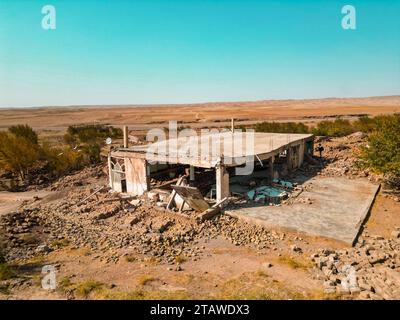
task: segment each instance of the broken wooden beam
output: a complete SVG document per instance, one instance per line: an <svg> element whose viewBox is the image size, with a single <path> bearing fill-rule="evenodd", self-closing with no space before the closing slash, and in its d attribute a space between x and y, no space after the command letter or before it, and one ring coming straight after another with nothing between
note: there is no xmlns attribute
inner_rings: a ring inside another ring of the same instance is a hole
<svg viewBox="0 0 400 320"><path fill-rule="evenodd" d="M102 186L96 190L86 197L77 203L75 204L78 206L80 205L86 201L90 198L95 195L99 192L105 188L105 186Z"/></svg>
<svg viewBox="0 0 400 320"><path fill-rule="evenodd" d="M101 200L97 203L100 204L107 203L117 201L127 201L132 200L137 198L137 196L131 196L127 197L117 197L106 199Z"/></svg>
<svg viewBox="0 0 400 320"><path fill-rule="evenodd" d="M185 186L172 185L173 190L193 209L197 211L201 212L209 208L209 204L205 201L203 196L199 190L195 187Z"/></svg>
<svg viewBox="0 0 400 320"><path fill-rule="evenodd" d="M228 197L226 197L220 201L216 203L210 208L197 215L196 220L200 222L211 219L212 218L221 212L222 205L228 200Z"/></svg>
<svg viewBox="0 0 400 320"><path fill-rule="evenodd" d="M167 211L169 209L172 204L177 193L174 189L171 194L170 198L166 207ZM186 175L182 176L181 176L176 183L176 185L181 185L183 181L186 177Z"/></svg>

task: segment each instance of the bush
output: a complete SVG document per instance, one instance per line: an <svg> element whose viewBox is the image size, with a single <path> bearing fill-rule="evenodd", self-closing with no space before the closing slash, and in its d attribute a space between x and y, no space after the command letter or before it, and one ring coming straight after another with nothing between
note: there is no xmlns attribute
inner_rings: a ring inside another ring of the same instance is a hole
<svg viewBox="0 0 400 320"><path fill-rule="evenodd" d="M368 145L362 149L361 158L361 164L389 177L393 180L396 177L400 177L400 115L394 115L392 116L380 116L375 118L376 124L376 129L368 137Z"/></svg>
<svg viewBox="0 0 400 320"><path fill-rule="evenodd" d="M74 143L86 143L90 144L99 142L99 140L104 140L109 137L112 138L121 138L123 134L121 129L110 126L102 125L98 124L96 125L87 125L69 126L67 130L67 134L64 136L64 140L69 144Z"/></svg>
<svg viewBox="0 0 400 320"><path fill-rule="evenodd" d="M100 143L95 143L87 145L86 145L82 147L81 148L85 158L85 162L88 163L96 163L100 162L101 158L100 154L101 152L101 147Z"/></svg>
<svg viewBox="0 0 400 320"><path fill-rule="evenodd" d="M276 122L261 122L263 123L258 123L254 126L254 130L257 132L264 132L285 133L308 133L309 131L308 127L303 123L289 122L284 122L280 123Z"/></svg>
<svg viewBox="0 0 400 320"><path fill-rule="evenodd" d="M9 127L8 131L11 133L15 136L20 138L24 138L30 142L31 143L37 145L38 143L38 136L36 132L29 126L25 124L26 125L18 124L20 125L16 125Z"/></svg>
<svg viewBox="0 0 400 320"><path fill-rule="evenodd" d="M373 118L367 117L369 116L363 116L358 119L358 120L354 122L353 126L355 127L356 131L360 131L366 133L372 132L372 131L376 129L376 120L380 117Z"/></svg>
<svg viewBox="0 0 400 320"><path fill-rule="evenodd" d="M47 141L39 145L37 134L27 125L17 125L10 127L9 132L0 132L0 168L7 173L10 173L18 177L24 182L31 177L33 172L44 169L52 175L58 177L66 173L79 169L88 164L96 163L100 161L100 153L102 144L104 144L105 137L109 136L114 137L121 133L119 129L103 126L99 126L69 127L69 138L68 142L72 145L72 141L81 142L81 138L85 143L80 148L68 146L58 147L52 147ZM71 135L72 133L77 135Z"/></svg>
<svg viewBox="0 0 400 320"><path fill-rule="evenodd" d="M3 240L4 241L2 237L1 236L0 234L0 264L2 264L6 262L3 250L4 250L4 244Z"/></svg>
<svg viewBox="0 0 400 320"><path fill-rule="evenodd" d="M16 274L14 270L11 267L4 263L0 263L0 281L7 280L12 278L16 276Z"/></svg>
<svg viewBox="0 0 400 320"><path fill-rule="evenodd" d="M29 172L38 162L40 153L40 149L38 145L31 143L31 141L24 137L12 134L5 132L0 132L0 168L6 171L15 174L23 180L28 176Z"/></svg>
<svg viewBox="0 0 400 320"><path fill-rule="evenodd" d="M351 121L341 119L337 119L333 121L322 121L318 123L316 127L312 129L312 133L315 135L320 136L326 136L337 137L344 136L348 135L357 131L355 127L349 122Z"/></svg>
<svg viewBox="0 0 400 320"><path fill-rule="evenodd" d="M49 172L56 176L60 176L71 171L79 169L85 164L83 160L83 155L81 152L74 150L69 147L50 147L48 143L44 143L42 147L41 154L42 159L47 163L47 168Z"/></svg>
<svg viewBox="0 0 400 320"><path fill-rule="evenodd" d="M82 160L90 163L96 163L100 161L100 156L101 148L105 143L106 138L118 138L122 137L122 130L118 128L113 127L104 125L81 125L79 126L68 126L67 132L64 136L64 141L69 145L74 148L78 146L84 156Z"/></svg>
<svg viewBox="0 0 400 320"><path fill-rule="evenodd" d="M157 279L152 276L148 275L143 275L139 277L138 282L140 285L144 286L149 283L154 281L157 280Z"/></svg>
<svg viewBox="0 0 400 320"><path fill-rule="evenodd" d="M367 116L363 116L352 123L350 121L338 118L333 121L328 120L319 122L315 127L311 129L303 123L299 122L262 122L250 127L257 132L293 133L312 133L318 136L329 136L336 137L345 136L358 131L369 133L377 128L377 122L380 116L373 118ZM238 129L246 130L246 126L241 125L235 127Z"/></svg>
<svg viewBox="0 0 400 320"><path fill-rule="evenodd" d="M81 283L76 287L76 291L79 296L82 297L87 298L91 292L98 291L103 287L103 284L102 283L92 279L90 279Z"/></svg>

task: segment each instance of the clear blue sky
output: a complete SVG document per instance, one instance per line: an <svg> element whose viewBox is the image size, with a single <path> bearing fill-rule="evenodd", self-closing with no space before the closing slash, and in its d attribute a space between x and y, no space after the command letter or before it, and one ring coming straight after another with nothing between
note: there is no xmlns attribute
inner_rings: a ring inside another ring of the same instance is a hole
<svg viewBox="0 0 400 320"><path fill-rule="evenodd" d="M254 100L292 98L347 97L400 94L400 0L357 0L347 1L325 0L289 0L285 1L251 0L144 0L128 1L48 0L44 1L0 0L0 107L89 104L135 104ZM57 30L50 31L41 29L41 7L47 4L55 5L57 12ZM347 4L355 5L357 12L357 30L343 30L341 26L341 7Z"/></svg>

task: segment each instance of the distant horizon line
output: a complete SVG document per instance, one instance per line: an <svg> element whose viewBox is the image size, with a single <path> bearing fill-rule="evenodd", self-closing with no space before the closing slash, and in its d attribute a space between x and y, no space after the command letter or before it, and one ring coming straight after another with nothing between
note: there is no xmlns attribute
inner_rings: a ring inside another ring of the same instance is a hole
<svg viewBox="0 0 400 320"><path fill-rule="evenodd" d="M72 104L64 105L53 105L31 106L22 106L6 107L0 106L0 110L19 109L38 109L61 108L107 108L130 107L136 108L141 107L168 107L175 106L179 107L190 106L197 106L215 104L224 104L247 103L254 103L278 101L302 101L325 100L341 100L362 99L391 98L400 97L400 92L399 94L368 96L346 97L337 97L303 98L291 98L273 99L251 100L243 100L233 101L229 100L225 101L222 100L218 101L178 103L155 103L133 104L88 104L84 105L78 104L70 105Z"/></svg>

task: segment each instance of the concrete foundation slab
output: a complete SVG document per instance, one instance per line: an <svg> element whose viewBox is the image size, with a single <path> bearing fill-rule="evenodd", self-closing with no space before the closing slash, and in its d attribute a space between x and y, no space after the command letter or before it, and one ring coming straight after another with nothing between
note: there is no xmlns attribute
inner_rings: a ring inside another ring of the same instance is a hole
<svg viewBox="0 0 400 320"><path fill-rule="evenodd" d="M373 184L366 180L352 180L340 177L335 178L329 177L321 177L317 176L304 183L313 185L311 190L302 192L297 198L310 199L312 203L310 204L299 201L289 205L273 206L255 206L238 208L227 210L225 213L238 218L270 227L277 226L335 239L351 244L353 244L374 200L376 194L379 189L379 185Z"/></svg>

